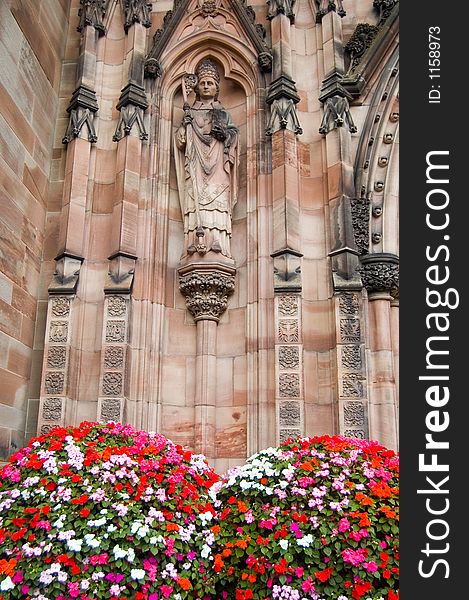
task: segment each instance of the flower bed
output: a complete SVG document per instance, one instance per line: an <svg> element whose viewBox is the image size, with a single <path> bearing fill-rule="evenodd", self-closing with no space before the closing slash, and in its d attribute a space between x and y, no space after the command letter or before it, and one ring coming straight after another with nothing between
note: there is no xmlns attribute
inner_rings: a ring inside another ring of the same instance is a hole
<svg viewBox="0 0 469 600"><path fill-rule="evenodd" d="M244 466L230 470L224 480L214 484L220 517L214 568L218 574L218 598L241 600L310 599L344 600L365 598L397 600L398 593L398 456L377 443L339 437L324 436L287 442L278 448L270 448L250 458Z"/></svg>
<svg viewBox="0 0 469 600"><path fill-rule="evenodd" d="M2 470L0 488L0 599L14 598L48 600L89 600L93 598L147 600L198 598L212 598L213 578L211 548L214 541L212 517L216 514L207 491L218 478L203 457L184 450L158 434L137 431L128 425L85 423L76 428L59 428L30 442L29 446L16 453Z"/></svg>

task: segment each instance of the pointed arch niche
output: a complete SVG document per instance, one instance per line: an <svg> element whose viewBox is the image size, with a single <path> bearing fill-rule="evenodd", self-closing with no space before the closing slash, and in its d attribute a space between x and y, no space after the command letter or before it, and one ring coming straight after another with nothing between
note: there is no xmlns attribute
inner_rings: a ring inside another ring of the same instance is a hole
<svg viewBox="0 0 469 600"><path fill-rule="evenodd" d="M141 276L149 300L139 326L146 348L136 360L142 364L149 359L152 373L140 396L143 403L139 425L148 429L156 429L176 442L194 448L199 434L194 404L196 347L196 323L187 309L179 287L177 270L183 249L183 223L178 193L172 138L183 117L182 79L185 74L193 73L201 59L210 58L217 64L221 78L219 100L230 113L240 132L240 148L238 200L233 210L231 252L236 264L235 290L217 327L217 344L213 362L216 375L206 382L206 386L215 386L216 407L207 417L215 439L214 456L208 457L218 471L240 463L253 452L275 442L275 407L273 382L273 292L271 260L271 205L266 168L270 145L265 136L266 121L263 98L269 81L258 65L258 53L234 15L220 6L214 18L203 17L196 4L178 24L158 59L161 76L146 83L150 96L151 125L149 179L151 183L150 208L145 214L148 243L145 250L150 268L136 272L136 289Z"/></svg>

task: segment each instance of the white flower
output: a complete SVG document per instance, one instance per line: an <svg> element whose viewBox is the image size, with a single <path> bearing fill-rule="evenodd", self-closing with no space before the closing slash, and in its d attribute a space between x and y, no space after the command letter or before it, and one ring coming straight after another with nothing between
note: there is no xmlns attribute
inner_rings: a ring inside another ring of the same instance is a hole
<svg viewBox="0 0 469 600"><path fill-rule="evenodd" d="M117 545L113 548L113 552L116 560L123 558L125 558L127 555L127 551L126 551L122 549Z"/></svg>
<svg viewBox="0 0 469 600"><path fill-rule="evenodd" d="M85 542L88 546L92 548L96 548L100 546L100 540L96 538L95 534L86 534L84 537Z"/></svg>
<svg viewBox="0 0 469 600"><path fill-rule="evenodd" d="M82 540L78 539L72 539L67 541L67 545L70 551L80 552L82 548Z"/></svg>
<svg viewBox="0 0 469 600"><path fill-rule="evenodd" d="M287 550L288 548L289 543L288 540L284 539L283 539L279 541L279 544L283 550Z"/></svg>
<svg viewBox="0 0 469 600"><path fill-rule="evenodd" d="M133 562L135 558L135 553L133 549L134 548L129 548L127 552L127 558L129 562Z"/></svg>
<svg viewBox="0 0 469 600"><path fill-rule="evenodd" d="M131 569L131 570L130 574L132 579L137 580L144 579L145 575L145 570L141 569Z"/></svg>
<svg viewBox="0 0 469 600"><path fill-rule="evenodd" d="M312 535L308 534L297 540L297 545L298 545L302 547L308 547L312 544L314 539Z"/></svg>
<svg viewBox="0 0 469 600"><path fill-rule="evenodd" d="M14 588L15 586L12 581L12 580L8 575L0 584L0 590L3 591L7 591Z"/></svg>

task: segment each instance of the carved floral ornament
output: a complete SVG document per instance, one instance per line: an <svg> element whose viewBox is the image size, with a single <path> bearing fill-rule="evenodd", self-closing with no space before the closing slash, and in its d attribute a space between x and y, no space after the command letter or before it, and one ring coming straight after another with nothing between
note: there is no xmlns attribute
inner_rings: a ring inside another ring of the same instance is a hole
<svg viewBox="0 0 469 600"><path fill-rule="evenodd" d="M398 298L399 294L399 259L396 255L388 253L376 253L366 255L361 258L361 264L358 268L364 286L369 293L386 293L394 298Z"/></svg>
<svg viewBox="0 0 469 600"><path fill-rule="evenodd" d="M214 271L201 272L199 271L194 271L180 275L179 284L180 290L186 301L186 306L196 321L203 320L211 320L218 321L221 316L226 310L229 296L234 292L235 286L235 275L231 274Z"/></svg>

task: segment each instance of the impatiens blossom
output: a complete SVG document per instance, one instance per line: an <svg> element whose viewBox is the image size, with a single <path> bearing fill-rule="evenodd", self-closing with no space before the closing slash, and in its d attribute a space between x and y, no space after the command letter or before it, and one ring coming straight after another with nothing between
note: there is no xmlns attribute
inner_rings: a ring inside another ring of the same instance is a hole
<svg viewBox="0 0 469 600"><path fill-rule="evenodd" d="M0 473L0 600L93 600L163 600L207 599L213 597L215 573L212 569L216 513L209 490L219 478L202 457L182 448L159 434L135 430L132 426L113 423L102 424L85 422L74 428L59 428L31 441L27 447L18 451Z"/></svg>
<svg viewBox="0 0 469 600"><path fill-rule="evenodd" d="M396 600L398 596L399 565L398 546L398 455L378 443L338 436L323 436L287 441L279 447L262 451L248 459L245 465L231 469L212 490L219 515L219 531L213 547L214 567L218 574L216 598L239 600L258 598L265 600Z"/></svg>

